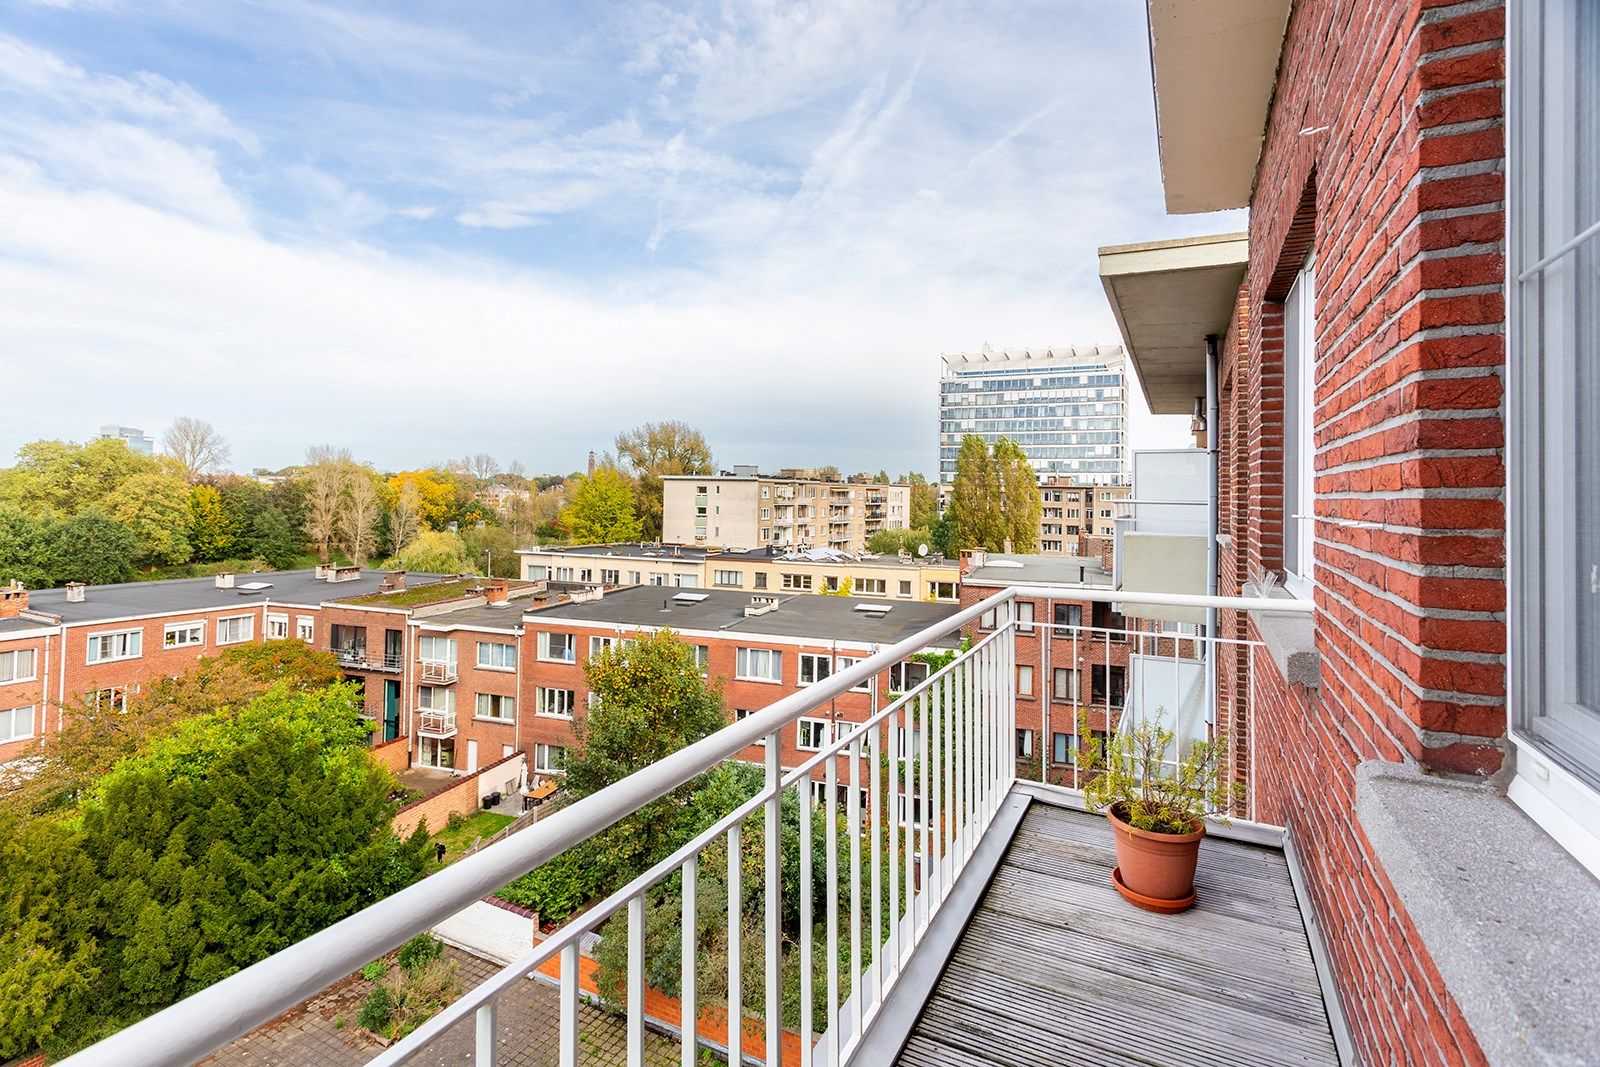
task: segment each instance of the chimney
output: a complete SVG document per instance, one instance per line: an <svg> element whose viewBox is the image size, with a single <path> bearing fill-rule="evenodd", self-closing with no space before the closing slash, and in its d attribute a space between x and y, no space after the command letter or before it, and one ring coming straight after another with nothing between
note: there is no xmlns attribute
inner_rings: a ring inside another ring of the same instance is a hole
<svg viewBox="0 0 1600 1067"><path fill-rule="evenodd" d="M221 589L228 589L233 588L235 584L234 575L228 572L220 573L215 576L215 587Z"/></svg>
<svg viewBox="0 0 1600 1067"><path fill-rule="evenodd" d="M28 592L20 581L14 580L0 588L0 619L18 617L28 608L29 598Z"/></svg>
<svg viewBox="0 0 1600 1067"><path fill-rule="evenodd" d="M1110 538L1100 538L1099 556L1102 570L1109 573L1113 571L1114 563L1114 540Z"/></svg>
<svg viewBox="0 0 1600 1067"><path fill-rule="evenodd" d="M492 578L487 582L484 591L488 605L501 605L507 602L509 594L509 587L507 579L501 578Z"/></svg>
<svg viewBox="0 0 1600 1067"><path fill-rule="evenodd" d="M79 582L69 582L66 586L66 597L68 602L73 603L80 603L85 601L86 597L86 584Z"/></svg>
<svg viewBox="0 0 1600 1067"><path fill-rule="evenodd" d="M406 589L406 570L393 570L386 573L385 577L380 587L380 591L389 592L402 591Z"/></svg>
<svg viewBox="0 0 1600 1067"><path fill-rule="evenodd" d="M332 564L326 563L318 563L315 569L315 580L330 580L334 568Z"/></svg>
<svg viewBox="0 0 1600 1067"><path fill-rule="evenodd" d="M597 463L596 454L592 449L588 454L587 469L587 474L591 477L594 475Z"/></svg>

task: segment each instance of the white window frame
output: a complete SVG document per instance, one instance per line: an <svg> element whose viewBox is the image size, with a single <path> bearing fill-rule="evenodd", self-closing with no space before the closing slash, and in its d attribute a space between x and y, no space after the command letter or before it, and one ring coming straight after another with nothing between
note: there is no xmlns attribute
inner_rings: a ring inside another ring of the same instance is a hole
<svg viewBox="0 0 1600 1067"><path fill-rule="evenodd" d="M780 572L781 580L781 588L788 591L809 592L813 589L813 576L805 573L787 572Z"/></svg>
<svg viewBox="0 0 1600 1067"><path fill-rule="evenodd" d="M516 643L510 642L479 640L477 644L476 659L476 666L480 669L505 672L513 672L516 668ZM502 658L509 662L495 662Z"/></svg>
<svg viewBox="0 0 1600 1067"><path fill-rule="evenodd" d="M863 577L855 579L852 592L856 595L863 595L882 596L887 595L887 580L882 578Z"/></svg>
<svg viewBox="0 0 1600 1067"><path fill-rule="evenodd" d="M302 616L296 618L296 637L309 645L314 643L316 634L316 620L314 616Z"/></svg>
<svg viewBox="0 0 1600 1067"><path fill-rule="evenodd" d="M736 652L736 679L743 681L750 681L768 684L782 684L782 664L783 654L780 650L739 646ZM761 673L755 673L758 662L762 668Z"/></svg>
<svg viewBox="0 0 1600 1067"><path fill-rule="evenodd" d="M417 706L419 710L439 711L452 714L456 707L454 689L448 686L436 685L420 685L417 689ZM438 694L443 694L442 701Z"/></svg>
<svg viewBox="0 0 1600 1067"><path fill-rule="evenodd" d="M537 658L545 662L566 663L570 664L576 662L575 644L575 634L568 632L553 632L541 631L536 639ZM561 656L551 654L552 638L562 638L565 643L565 654Z"/></svg>
<svg viewBox="0 0 1600 1067"><path fill-rule="evenodd" d="M534 768L538 773L553 774L565 774L566 746L553 745L542 743L534 743Z"/></svg>
<svg viewBox="0 0 1600 1067"><path fill-rule="evenodd" d="M1560 42L1568 57L1576 32L1569 19L1577 4L1523 0L1508 7L1507 88L1507 376L1508 508L1507 567L1509 635L1508 732L1515 751L1515 768L1507 795L1587 869L1600 878L1600 707L1583 693L1579 678L1582 627L1600 624L1600 559L1582 555L1591 548L1578 537L1581 495L1600 494L1600 485L1579 483L1577 422L1596 417L1582 402L1575 375L1583 354L1571 331L1579 306L1579 256L1600 257L1600 219L1579 217L1575 210L1580 154L1571 134L1580 107L1600 107L1600 86L1577 85L1571 69L1553 70L1539 50L1542 42Z"/></svg>
<svg viewBox="0 0 1600 1067"><path fill-rule="evenodd" d="M542 717L568 720L572 719L576 701L575 691L569 688L548 686L536 686L535 691L535 714Z"/></svg>
<svg viewBox="0 0 1600 1067"><path fill-rule="evenodd" d="M122 661L142 658L142 628L127 629L95 632L88 635L86 653L86 664L93 664ZM110 655L98 651L107 643L111 649Z"/></svg>
<svg viewBox="0 0 1600 1067"><path fill-rule="evenodd" d="M218 618L216 622L216 645L221 646L250 642L254 636L254 615L236 615ZM241 636L230 637L224 636L236 628Z"/></svg>
<svg viewBox="0 0 1600 1067"><path fill-rule="evenodd" d="M289 635L289 615L270 613L266 616L266 640L287 640Z"/></svg>
<svg viewBox="0 0 1600 1067"><path fill-rule="evenodd" d="M515 697L501 694L477 693L475 700L474 718L492 722L512 722L515 718ZM503 710L504 714L493 714L491 709L498 707Z"/></svg>
<svg viewBox="0 0 1600 1067"><path fill-rule="evenodd" d="M86 700L91 703L94 710L100 711L103 703L111 710L121 713L126 713L130 696L136 691L135 687L123 685L103 687L92 691L86 694Z"/></svg>
<svg viewBox="0 0 1600 1067"><path fill-rule="evenodd" d="M451 638L431 635L419 635L417 640L418 657L422 662L447 664L454 666L457 662L457 646L455 640Z"/></svg>
<svg viewBox="0 0 1600 1067"><path fill-rule="evenodd" d="M958 583L941 581L929 581L929 595L931 600L938 601L956 601L958 594Z"/></svg>
<svg viewBox="0 0 1600 1067"><path fill-rule="evenodd" d="M1315 415L1314 396L1316 365L1316 283L1314 257L1309 259L1298 273L1283 303L1283 363L1284 369L1283 462L1284 468L1283 563L1286 589L1298 598L1311 598L1314 587L1315 495Z"/></svg>
<svg viewBox="0 0 1600 1067"><path fill-rule="evenodd" d="M709 677L709 645L696 644L692 646L695 661L702 677Z"/></svg>
<svg viewBox="0 0 1600 1067"><path fill-rule="evenodd" d="M30 682L37 679L38 654L36 649L28 648L0 652L0 664L10 664L5 670L10 673L0 673L0 684L9 684ZM17 665L23 656L27 657L27 674L20 673Z"/></svg>
<svg viewBox="0 0 1600 1067"><path fill-rule="evenodd" d="M163 630L163 649L174 649L205 646L206 623L204 619L181 622L166 624Z"/></svg>
<svg viewBox="0 0 1600 1067"><path fill-rule="evenodd" d="M743 572L736 570L716 569L713 576L714 578L713 585L718 587L737 588L742 588L743 582Z"/></svg>
<svg viewBox="0 0 1600 1067"><path fill-rule="evenodd" d="M0 732L0 744L8 743L30 739L35 736L37 706L31 704L12 708L0 709L0 723L8 733ZM16 732L16 722L22 713L26 713L27 728L25 732Z"/></svg>
<svg viewBox="0 0 1600 1067"><path fill-rule="evenodd" d="M849 656L841 655L836 657L835 672L842 671L863 661L869 657L863 656ZM849 692L858 692L871 693L873 676L870 676L851 688Z"/></svg>
<svg viewBox="0 0 1600 1067"><path fill-rule="evenodd" d="M830 719L811 717L800 717L796 723L796 747L798 751L815 752L820 751L827 746L831 738L832 723Z"/></svg>
<svg viewBox="0 0 1600 1067"><path fill-rule="evenodd" d="M831 655L801 652L797 656L797 686L809 686L825 680L832 675L833 661Z"/></svg>

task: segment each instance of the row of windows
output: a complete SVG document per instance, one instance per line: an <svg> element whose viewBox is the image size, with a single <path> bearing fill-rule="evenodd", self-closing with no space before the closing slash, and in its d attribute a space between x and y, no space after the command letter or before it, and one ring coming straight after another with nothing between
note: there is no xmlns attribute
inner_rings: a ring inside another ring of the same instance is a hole
<svg viewBox="0 0 1600 1067"><path fill-rule="evenodd" d="M143 628L90 634L88 639L86 663L95 664L140 658L143 653ZM202 646L205 642L206 624L203 619L169 624L164 627L163 648L170 649ZM220 646L253 640L255 615L242 615L217 619L215 625L215 643ZM288 616L269 616L269 636L278 639L288 638ZM308 622L310 617L303 617L302 622Z"/></svg>

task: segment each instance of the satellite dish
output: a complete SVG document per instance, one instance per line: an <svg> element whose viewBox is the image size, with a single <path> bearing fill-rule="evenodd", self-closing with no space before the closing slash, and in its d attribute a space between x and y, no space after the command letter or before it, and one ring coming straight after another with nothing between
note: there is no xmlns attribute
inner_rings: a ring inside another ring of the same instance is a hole
<svg viewBox="0 0 1600 1067"><path fill-rule="evenodd" d="M925 557L928 553L929 549L927 543L920 543L917 548L917 555L920 557Z"/></svg>

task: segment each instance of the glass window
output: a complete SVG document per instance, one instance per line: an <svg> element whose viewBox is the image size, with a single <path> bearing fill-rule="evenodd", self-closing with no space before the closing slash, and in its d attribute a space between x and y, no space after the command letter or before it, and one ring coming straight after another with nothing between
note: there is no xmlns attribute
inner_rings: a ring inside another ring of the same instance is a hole
<svg viewBox="0 0 1600 1067"><path fill-rule="evenodd" d="M455 708L455 693L451 688L442 686L419 686L418 691L418 708L425 710L431 710L449 712L453 712Z"/></svg>
<svg viewBox="0 0 1600 1067"><path fill-rule="evenodd" d="M1296 278L1283 305L1284 389L1284 564L1286 588L1298 595L1308 596L1313 578L1312 544L1314 537L1314 391L1316 360L1315 339L1315 278L1313 264L1308 261Z"/></svg>
<svg viewBox="0 0 1600 1067"><path fill-rule="evenodd" d="M299 640L309 644L314 643L315 639L316 621L314 616L296 616L296 635Z"/></svg>
<svg viewBox="0 0 1600 1067"><path fill-rule="evenodd" d="M838 656L837 661L837 667L841 671L862 661L867 657L845 656ZM871 679L870 677L851 687L851 692L871 692Z"/></svg>
<svg viewBox="0 0 1600 1067"><path fill-rule="evenodd" d="M806 653L801 653L798 657L798 685L810 685L828 678L831 674L832 662L830 656Z"/></svg>
<svg viewBox="0 0 1600 1067"><path fill-rule="evenodd" d="M1053 606L1053 621L1055 626L1076 627L1082 627L1082 606L1077 604L1062 604L1058 603Z"/></svg>
<svg viewBox="0 0 1600 1067"><path fill-rule="evenodd" d="M480 718L510 721L515 717L515 698L508 696L481 693L476 696L476 716Z"/></svg>
<svg viewBox="0 0 1600 1067"><path fill-rule="evenodd" d="M570 663L575 662L575 642L574 635L567 633L556 633L540 632L537 642L538 656L541 660Z"/></svg>
<svg viewBox="0 0 1600 1067"><path fill-rule="evenodd" d="M93 634L88 637L87 662L91 664L95 663L138 658L142 653L142 630L128 630L124 631Z"/></svg>
<svg viewBox="0 0 1600 1067"><path fill-rule="evenodd" d="M739 679L776 682L782 682L782 653L775 650L739 647L736 654L736 675Z"/></svg>
<svg viewBox="0 0 1600 1067"><path fill-rule="evenodd" d="M1033 753L1033 741L1034 731L1030 729L1016 729L1016 757L1020 759L1031 757Z"/></svg>
<svg viewBox="0 0 1600 1067"><path fill-rule="evenodd" d="M219 619L217 623L217 638L215 642L219 645L237 643L252 640L254 616L237 616L228 618Z"/></svg>
<svg viewBox="0 0 1600 1067"><path fill-rule="evenodd" d="M560 773L565 769L566 750L563 746L559 746L535 743L535 770L546 773Z"/></svg>
<svg viewBox="0 0 1600 1067"><path fill-rule="evenodd" d="M1057 732L1052 734L1052 762L1059 764L1075 763L1077 748L1074 735Z"/></svg>
<svg viewBox="0 0 1600 1067"><path fill-rule="evenodd" d="M1017 694L1025 696L1033 696L1033 691L1034 668L1030 665L1017 665Z"/></svg>
<svg viewBox="0 0 1600 1067"><path fill-rule="evenodd" d="M288 615L268 614L266 621L266 636L268 640L284 640L288 638L289 624L289 619Z"/></svg>
<svg viewBox="0 0 1600 1067"><path fill-rule="evenodd" d="M1536 815L1551 806L1570 817L1562 827L1545 818L1540 821L1596 873L1600 873L1600 514L1600 6L1581 0L1524 0L1511 7L1513 49L1509 52L1509 317L1511 549L1511 721L1519 757L1511 795Z"/></svg>
<svg viewBox="0 0 1600 1067"><path fill-rule="evenodd" d="M801 718L797 724L797 748L804 751L818 751L828 744L830 721L825 719L809 718Z"/></svg>
<svg viewBox="0 0 1600 1067"><path fill-rule="evenodd" d="M535 688L536 703L535 712L539 715L563 718L571 718L575 704L575 694L574 690L539 686Z"/></svg>
<svg viewBox="0 0 1600 1067"><path fill-rule="evenodd" d="M514 670L516 666L516 645L511 643L479 641L477 647L477 663L479 667L501 670Z"/></svg>
<svg viewBox="0 0 1600 1067"><path fill-rule="evenodd" d="M1034 632L1035 610L1035 604L1030 601L1020 601L1014 601L1017 613L1017 632L1024 634L1030 634Z"/></svg>
<svg viewBox="0 0 1600 1067"><path fill-rule="evenodd" d="M418 639L419 658L425 661L447 663L454 663L456 659L456 647L454 639L434 636L423 636Z"/></svg>
<svg viewBox="0 0 1600 1067"><path fill-rule="evenodd" d="M33 680L36 676L36 652L32 648L0 653L0 683L6 683Z"/></svg>
<svg viewBox="0 0 1600 1067"><path fill-rule="evenodd" d="M709 667L709 646L698 644L693 646L695 662L702 677L707 676Z"/></svg>
<svg viewBox="0 0 1600 1067"><path fill-rule="evenodd" d="M714 584L718 586L733 587L742 587L742 572L735 570L718 569L714 571Z"/></svg>
<svg viewBox="0 0 1600 1067"><path fill-rule="evenodd" d="M1055 700L1077 703L1079 699L1079 671L1075 669L1057 667L1053 669L1053 696Z"/></svg>
<svg viewBox="0 0 1600 1067"><path fill-rule="evenodd" d="M205 638L205 623L201 619L197 621L169 624L164 627L163 645L166 649L196 646L204 644Z"/></svg>
<svg viewBox="0 0 1600 1067"><path fill-rule="evenodd" d="M33 737L35 706L29 706L0 710L0 742L9 742Z"/></svg>

